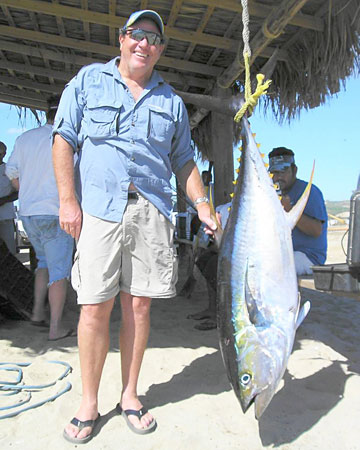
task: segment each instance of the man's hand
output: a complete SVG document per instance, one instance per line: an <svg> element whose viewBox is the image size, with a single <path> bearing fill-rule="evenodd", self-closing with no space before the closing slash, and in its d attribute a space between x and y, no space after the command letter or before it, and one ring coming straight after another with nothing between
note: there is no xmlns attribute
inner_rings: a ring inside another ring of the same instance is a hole
<svg viewBox="0 0 360 450"><path fill-rule="evenodd" d="M59 214L59 219L60 227L67 233L77 240L78 240L80 235L82 224L82 212L80 207L77 201L71 202L64 202L60 205Z"/></svg>
<svg viewBox="0 0 360 450"><path fill-rule="evenodd" d="M281 197L281 202L283 207L286 212L289 212L292 208L292 206L289 195L288 197L286 194Z"/></svg>
<svg viewBox="0 0 360 450"><path fill-rule="evenodd" d="M217 227L216 223L214 219L211 215L211 212L209 204L204 202L198 205L197 204L197 209L199 220L206 225L205 228L205 232L208 234L213 235L217 228Z"/></svg>

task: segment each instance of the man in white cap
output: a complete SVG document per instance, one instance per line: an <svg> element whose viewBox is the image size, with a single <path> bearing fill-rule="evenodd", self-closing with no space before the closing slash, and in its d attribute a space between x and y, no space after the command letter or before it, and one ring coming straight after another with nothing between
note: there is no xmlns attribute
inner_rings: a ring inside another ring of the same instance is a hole
<svg viewBox="0 0 360 450"><path fill-rule="evenodd" d="M154 11L144 10L133 13L119 33L121 55L105 64L93 64L82 69L65 88L54 125L53 157L60 198L60 221L62 228L78 240L72 279L81 307L78 336L82 381L82 401L74 419L64 429L64 438L74 443L83 443L91 440L98 416L98 388L109 344L109 321L115 298L119 292L122 314L120 337L122 392L116 408L132 431L141 434L152 432L156 427L156 420L143 406L137 395L137 382L150 328L150 307L152 298L168 298L176 295L175 286L177 275L176 258L173 245L173 227L170 214L172 206L170 178L174 172L196 207L200 220L215 229L199 172L194 162L187 113L182 101L154 69L164 49L164 26L161 17ZM73 172L73 154L79 148L76 177Z"/></svg>

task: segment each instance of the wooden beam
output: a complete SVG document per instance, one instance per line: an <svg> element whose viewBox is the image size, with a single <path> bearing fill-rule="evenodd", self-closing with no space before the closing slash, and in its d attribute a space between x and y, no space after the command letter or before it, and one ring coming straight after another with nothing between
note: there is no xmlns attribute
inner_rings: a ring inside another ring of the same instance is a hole
<svg viewBox="0 0 360 450"><path fill-rule="evenodd" d="M24 98L24 99L33 101L44 102L46 103L46 101L49 96L48 94L40 94L36 92L32 91L22 90L15 88L11 86L7 86L0 84L0 93L8 95L14 97Z"/></svg>
<svg viewBox="0 0 360 450"><path fill-rule="evenodd" d="M233 139L233 117L212 111L211 114L211 134L210 138L211 146L209 157L214 163L215 206L231 201L230 195L233 191L234 187L232 183L234 174ZM228 101L232 94L230 89L224 90L217 87L211 92L224 102Z"/></svg>
<svg viewBox="0 0 360 450"><path fill-rule="evenodd" d="M16 77L9 77L0 75L0 83L8 85L16 86L20 88L25 88L32 89L36 91L41 91L61 94L64 87L62 86L39 83L28 80L21 79Z"/></svg>
<svg viewBox="0 0 360 450"><path fill-rule="evenodd" d="M72 53L62 52L46 49L36 46L26 45L8 41L0 40L0 49L33 57L55 61L65 63L63 64L69 63L80 68L82 66L96 62L106 62L108 58L104 57L101 61L100 59L87 57L80 55L76 55Z"/></svg>
<svg viewBox="0 0 360 450"><path fill-rule="evenodd" d="M214 9L214 7L208 7L205 13L201 19L198 25L198 31L202 32L205 28L213 13ZM186 51L184 58L186 60L190 59L190 57L194 50L196 46L193 42L192 42ZM228 36L223 36L226 37ZM213 64L208 64L211 65Z"/></svg>
<svg viewBox="0 0 360 450"><path fill-rule="evenodd" d="M115 46L116 44L116 39L117 27L109 26L109 41L110 45ZM115 16L116 14L116 0L109 0L108 5L109 11L109 15L111 16Z"/></svg>
<svg viewBox="0 0 360 450"><path fill-rule="evenodd" d="M85 22L95 23L111 27L122 27L128 19L118 16L86 10L79 8L53 4L41 1L29 0L1 0L2 4L13 8L42 13ZM324 31L324 22L322 19L300 13L291 18L290 24L319 31ZM211 7L228 10L235 12L242 13L241 3L235 0L207 0L196 0L193 2ZM256 17L265 18L271 13L272 7L267 5L249 1L249 10L250 16ZM166 33L170 38L173 31L172 27L166 27ZM183 32L184 38L188 32Z"/></svg>
<svg viewBox="0 0 360 450"><path fill-rule="evenodd" d="M31 74L55 79L67 82L78 72L76 71L70 72L48 69L43 67L35 66L28 64L16 63L5 60L0 60L0 68L28 74Z"/></svg>
<svg viewBox="0 0 360 450"><path fill-rule="evenodd" d="M111 57L119 56L119 48L101 44L75 39L64 37L52 34L39 32L2 25L0 25L0 34L8 37L12 37L16 39L23 39L61 47L77 49L85 52L89 52ZM222 72L222 68L208 66L208 65L181 60L164 56L162 56L159 61L158 65L173 68L184 71L197 73L209 76L217 76Z"/></svg>
<svg viewBox="0 0 360 450"><path fill-rule="evenodd" d="M207 106L204 101L201 101L201 106L206 106L197 110L190 118L190 125L192 129L198 126L198 125L209 112L211 108L211 100L208 99L209 106ZM275 50L273 54L260 69L259 72L265 75L265 79L270 79L276 66L278 59L278 50ZM236 108L240 109L242 105L239 100L239 96L236 96L230 104L230 113L232 108ZM189 102L198 106L200 104L195 102L189 97ZM190 94L192 98L196 97L200 98L205 96ZM253 90L256 86L252 86ZM179 95L183 95L183 93L179 93ZM256 80L253 80L254 85Z"/></svg>
<svg viewBox="0 0 360 450"><path fill-rule="evenodd" d="M172 3L170 14L168 18L167 25L167 27L173 26L174 25L179 12L182 6L183 0L174 0Z"/></svg>
<svg viewBox="0 0 360 450"><path fill-rule="evenodd" d="M88 22L95 23L109 27L113 26L122 27L126 22L127 18L124 18L107 14L86 10L79 8L65 6L58 4L49 3L41 1L29 0L2 0L2 3L17 9L21 9L66 18L73 20L78 20L82 22ZM197 31L183 31L174 27L166 27L165 32L167 37L178 40L215 48L236 52L238 45L237 40L227 38Z"/></svg>
<svg viewBox="0 0 360 450"><path fill-rule="evenodd" d="M15 97L5 93L0 93L0 102L23 107L32 108L45 111L47 110L47 103L29 99L25 98Z"/></svg>
<svg viewBox="0 0 360 450"><path fill-rule="evenodd" d="M126 22L127 18L86 10L79 8L64 6L63 5L33 0L2 0L2 4L6 5L13 8L36 12L83 22L88 23L90 22L110 27L122 27ZM168 38L172 38L183 41L192 42L203 45L230 50L238 45L236 41L208 34L194 32L184 31L171 27L166 27L166 34Z"/></svg>
<svg viewBox="0 0 360 450"><path fill-rule="evenodd" d="M282 0L281 4L274 6L271 12L265 21L262 28L257 33L250 43L251 53L251 57L250 64L252 64L257 57L261 55L263 50L267 48L272 40L276 39L277 36L281 34L288 23L301 9L309 0ZM239 48L237 57L231 65L217 78L217 82L220 87L225 88L229 88L244 70L242 56L240 49L242 50L242 44Z"/></svg>
<svg viewBox="0 0 360 450"><path fill-rule="evenodd" d="M289 24L321 32L324 31L324 21L320 18L305 14L299 13L290 20ZM242 8L239 0L195 0L195 3L227 10L239 13L242 13ZM270 14L272 7L267 5L264 3L258 3L254 1L249 1L248 7L250 16L253 17L266 18Z"/></svg>
<svg viewBox="0 0 360 450"><path fill-rule="evenodd" d="M49 69L28 64L23 64L0 60L0 68L8 70L14 70L18 72L35 75L49 77L67 82L79 71L77 70L71 71L69 72ZM179 74L161 71L157 71L169 84L173 83L181 85L187 84L193 86L205 89L209 89L213 82L210 80L186 76L180 76ZM14 80L16 80L16 76L14 76ZM94 60L93 62L99 62Z"/></svg>

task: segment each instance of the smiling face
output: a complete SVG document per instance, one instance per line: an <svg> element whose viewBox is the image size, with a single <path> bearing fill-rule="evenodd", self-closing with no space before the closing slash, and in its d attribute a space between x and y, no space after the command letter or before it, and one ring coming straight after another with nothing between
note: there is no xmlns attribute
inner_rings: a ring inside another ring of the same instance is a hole
<svg viewBox="0 0 360 450"><path fill-rule="evenodd" d="M156 45L150 45L145 37L139 42L134 39L133 40L128 32L126 35L120 34L119 38L121 53L121 57L119 67L121 74L126 77L133 78L150 78L155 65L159 59L164 48L164 44ZM159 34L159 30L155 23L151 20L143 19L134 23L129 29L140 29L153 32Z"/></svg>

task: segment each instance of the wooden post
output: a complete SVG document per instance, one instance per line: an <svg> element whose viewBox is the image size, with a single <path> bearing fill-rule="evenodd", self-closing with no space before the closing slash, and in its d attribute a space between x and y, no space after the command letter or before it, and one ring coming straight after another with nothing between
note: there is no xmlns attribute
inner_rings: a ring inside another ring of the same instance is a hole
<svg viewBox="0 0 360 450"><path fill-rule="evenodd" d="M233 149L233 118L227 115L211 112L211 147L210 160L214 161L214 179L215 201L216 206L229 202L231 200L230 195L234 189L233 182L234 172ZM223 89L215 87L213 94L223 98L229 98L232 94L231 89Z"/></svg>

